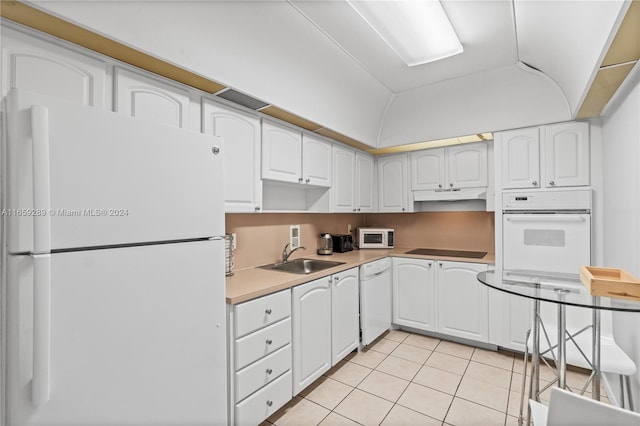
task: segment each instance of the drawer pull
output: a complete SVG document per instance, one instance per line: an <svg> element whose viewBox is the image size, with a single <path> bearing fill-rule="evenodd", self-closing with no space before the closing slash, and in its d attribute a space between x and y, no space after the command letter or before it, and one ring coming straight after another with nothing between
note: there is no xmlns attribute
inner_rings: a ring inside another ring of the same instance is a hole
<svg viewBox="0 0 640 426"><path fill-rule="evenodd" d="M271 400L267 400L266 405L270 407L273 405L273 401Z"/></svg>
<svg viewBox="0 0 640 426"><path fill-rule="evenodd" d="M273 343L272 339L267 339L266 342L267 345L271 345Z"/></svg>
<svg viewBox="0 0 640 426"><path fill-rule="evenodd" d="M266 373L269 375L270 375L274 372L273 371L271 368L267 368L269 369L266 369Z"/></svg>
<svg viewBox="0 0 640 426"><path fill-rule="evenodd" d="M272 313L272 309L268 308L270 309L266 309L265 312L268 316L269 315Z"/></svg>

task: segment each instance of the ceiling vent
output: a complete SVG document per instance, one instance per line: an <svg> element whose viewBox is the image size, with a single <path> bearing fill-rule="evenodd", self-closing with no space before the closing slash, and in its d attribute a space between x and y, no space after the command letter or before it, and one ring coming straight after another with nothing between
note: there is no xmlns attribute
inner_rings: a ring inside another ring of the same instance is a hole
<svg viewBox="0 0 640 426"><path fill-rule="evenodd" d="M240 92L236 91L232 89L228 89L215 95L219 97L229 101L240 105L253 110L258 110L265 107L269 105L263 101L253 98Z"/></svg>

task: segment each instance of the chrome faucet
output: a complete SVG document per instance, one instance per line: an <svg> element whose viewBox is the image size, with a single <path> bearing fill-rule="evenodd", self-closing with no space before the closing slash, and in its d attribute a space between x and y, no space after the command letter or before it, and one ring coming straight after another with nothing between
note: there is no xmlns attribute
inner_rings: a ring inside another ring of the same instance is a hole
<svg viewBox="0 0 640 426"><path fill-rule="evenodd" d="M287 263L290 255L297 250L301 249L305 250L306 248L302 246L296 248L288 252L287 253L287 249L290 245L290 243L287 243L284 248L282 254L282 263Z"/></svg>

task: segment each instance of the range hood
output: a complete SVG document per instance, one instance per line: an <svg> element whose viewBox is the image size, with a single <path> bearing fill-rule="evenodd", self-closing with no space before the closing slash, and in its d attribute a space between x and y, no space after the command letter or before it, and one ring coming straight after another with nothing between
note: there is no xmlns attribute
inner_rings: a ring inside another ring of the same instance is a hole
<svg viewBox="0 0 640 426"><path fill-rule="evenodd" d="M476 200L486 200L486 188L466 188L464 189L438 190L433 190L413 191L413 198L414 202L431 201L453 201Z"/></svg>

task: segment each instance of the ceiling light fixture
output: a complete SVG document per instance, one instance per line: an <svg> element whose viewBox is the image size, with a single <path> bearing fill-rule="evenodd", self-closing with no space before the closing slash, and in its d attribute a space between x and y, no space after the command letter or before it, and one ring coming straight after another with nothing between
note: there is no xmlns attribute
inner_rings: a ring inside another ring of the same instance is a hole
<svg viewBox="0 0 640 426"><path fill-rule="evenodd" d="M354 9L395 52L409 66L415 66L443 59L463 52L463 48L439 0L362 1L356 0L346 0Z"/></svg>

